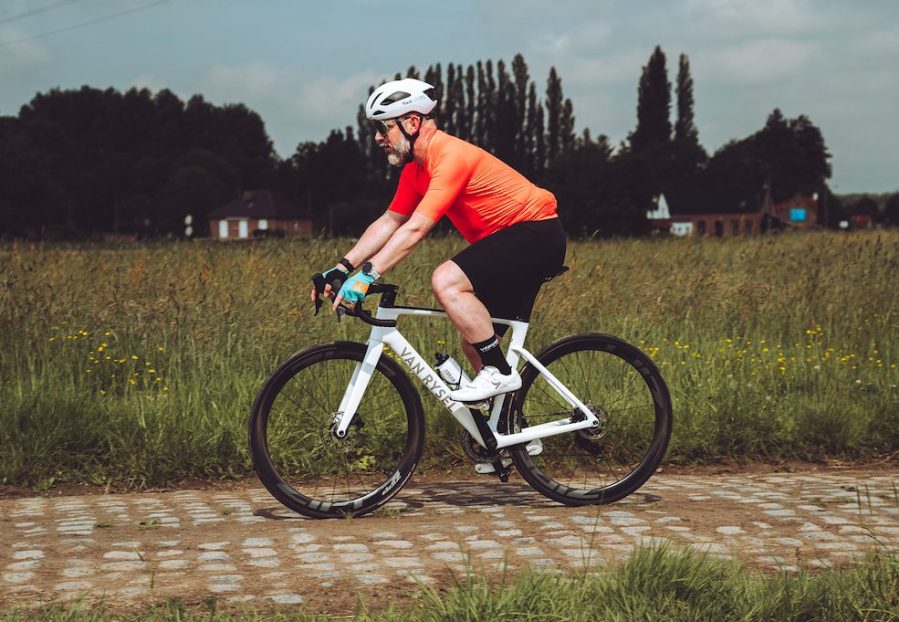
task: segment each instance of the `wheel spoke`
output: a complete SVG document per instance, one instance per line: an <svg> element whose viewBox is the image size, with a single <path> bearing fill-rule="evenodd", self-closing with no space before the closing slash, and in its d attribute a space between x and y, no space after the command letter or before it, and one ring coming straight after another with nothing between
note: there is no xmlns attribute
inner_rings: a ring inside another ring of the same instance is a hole
<svg viewBox="0 0 899 622"><path fill-rule="evenodd" d="M540 358L541 362L598 417L599 423L596 428L544 438L542 453L529 457L524 449L512 452L518 468L529 482L546 495L567 503L606 502L606 490L613 496L652 470L662 455L648 455L659 430L657 422L660 416L666 423L662 428L664 439L660 452L664 451L670 429L670 404L666 389L663 396L654 396L651 386L631 361L639 357L641 367L655 370L650 361L636 349L613 338L593 335L568 338L562 346L550 347ZM577 414L536 371L529 367L524 374L524 383L518 394L517 402L528 427ZM656 397L666 404L661 410L657 408ZM658 376L656 386L665 386Z"/></svg>
<svg viewBox="0 0 899 622"><path fill-rule="evenodd" d="M251 448L260 478L272 494L292 509L316 517L371 511L388 499L367 499L361 508L351 507L355 501L381 486L398 469L410 472L420 456L423 412L415 389L396 364L384 359L378 364L345 436L339 439L333 435L336 411L365 350L362 345L324 346L335 350L330 356L311 356L292 366L282 366L284 376L273 375L260 395L271 394L262 411L254 410L251 431ZM343 507L321 509L321 503L339 504ZM384 366L392 369L389 375L384 374ZM285 487L295 494L284 494Z"/></svg>

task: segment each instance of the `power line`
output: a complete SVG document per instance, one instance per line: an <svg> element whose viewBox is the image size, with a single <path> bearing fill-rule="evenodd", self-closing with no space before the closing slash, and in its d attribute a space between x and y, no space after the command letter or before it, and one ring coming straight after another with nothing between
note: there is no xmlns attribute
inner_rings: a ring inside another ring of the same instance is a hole
<svg viewBox="0 0 899 622"><path fill-rule="evenodd" d="M0 42L0 48L6 47L17 44L41 38L87 26L109 20L155 6L170 1L168 0L158 0L124 11L98 18L85 22L31 36L16 40L4 42Z"/></svg>
<svg viewBox="0 0 899 622"><path fill-rule="evenodd" d="M59 0L52 4L32 9L10 17L0 19L0 24L2 24L29 17L47 12L58 7L78 1L79 0Z"/></svg>

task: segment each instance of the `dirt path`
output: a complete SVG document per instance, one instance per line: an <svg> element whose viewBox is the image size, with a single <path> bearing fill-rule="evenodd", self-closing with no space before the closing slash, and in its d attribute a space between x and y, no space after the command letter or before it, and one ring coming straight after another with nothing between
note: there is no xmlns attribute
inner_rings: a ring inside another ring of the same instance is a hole
<svg viewBox="0 0 899 622"><path fill-rule="evenodd" d="M517 478L504 485L491 478L452 482L412 481L384 513L359 519L312 521L288 512L256 484L225 490L178 490L173 492L0 499L0 610L76 600L103 601L112 609L141 607L173 596L194 604L215 596L219 603L300 604L313 611L352 612L359 592L371 603L412 599L417 581L440 586L451 572L464 572L466 564L479 570L540 568L577 569L627 557L635 546L666 542L721 556L736 557L751 566L766 569L820 568L847 564L877 547L899 553L899 471L854 469L768 474L685 475L657 474L636 494L609 507L567 508L541 497Z"/></svg>

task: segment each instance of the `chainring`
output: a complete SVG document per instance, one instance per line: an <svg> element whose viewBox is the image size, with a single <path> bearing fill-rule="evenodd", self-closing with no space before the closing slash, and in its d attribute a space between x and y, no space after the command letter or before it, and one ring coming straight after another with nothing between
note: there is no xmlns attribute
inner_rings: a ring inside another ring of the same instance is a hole
<svg viewBox="0 0 899 622"><path fill-rule="evenodd" d="M492 462L499 459L499 454L495 451L491 451L481 446L471 435L468 431L463 428L460 431L459 439L463 451L473 462Z"/></svg>

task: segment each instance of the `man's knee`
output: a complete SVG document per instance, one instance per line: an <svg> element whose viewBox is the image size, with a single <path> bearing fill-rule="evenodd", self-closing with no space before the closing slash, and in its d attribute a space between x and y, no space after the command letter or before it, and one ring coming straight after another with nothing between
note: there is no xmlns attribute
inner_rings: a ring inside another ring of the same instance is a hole
<svg viewBox="0 0 899 622"><path fill-rule="evenodd" d="M438 300L442 297L459 293L466 291L466 287L470 292L471 286L467 278L458 265L451 261L446 261L435 269L432 275L431 283L432 289Z"/></svg>

